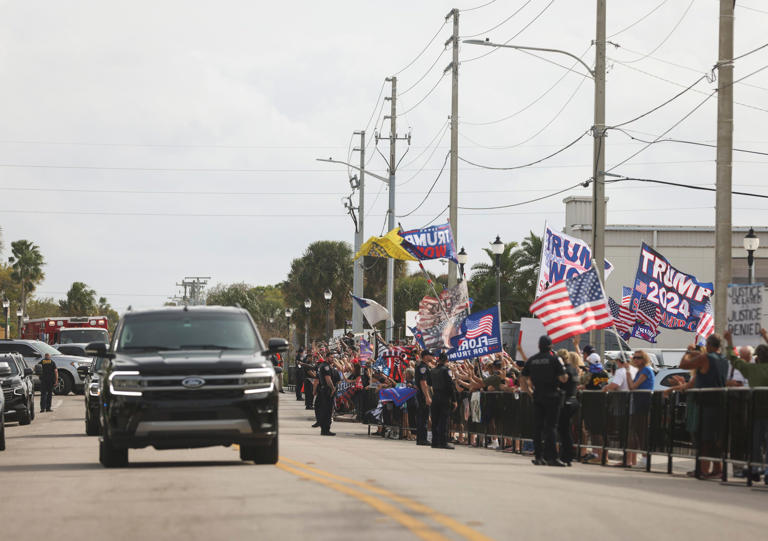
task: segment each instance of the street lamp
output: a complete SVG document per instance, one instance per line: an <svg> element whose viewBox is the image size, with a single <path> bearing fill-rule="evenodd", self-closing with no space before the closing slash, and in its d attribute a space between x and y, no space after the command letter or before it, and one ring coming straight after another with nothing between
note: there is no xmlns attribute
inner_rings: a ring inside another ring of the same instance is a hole
<svg viewBox="0 0 768 541"><path fill-rule="evenodd" d="M744 249L748 252L749 283L752 284L755 282L754 262L754 252L759 248L759 237L755 234L754 229L750 227L749 231L743 240Z"/></svg>
<svg viewBox="0 0 768 541"><path fill-rule="evenodd" d="M326 302L327 314L327 322L326 335L330 341L331 333L331 323L330 308L330 304L332 297L332 291L328 288L326 288L323 294L324 298Z"/></svg>
<svg viewBox="0 0 768 541"><path fill-rule="evenodd" d="M304 346L306 351L308 348L309 323L309 313L311 308L312 302L310 298L306 298L304 302L305 312L305 342Z"/></svg>
<svg viewBox="0 0 768 541"><path fill-rule="evenodd" d="M468 256L463 246L460 251L457 255L457 260L459 264L459 277L458 281L462 283L464 276L464 267L467 261Z"/></svg>
<svg viewBox="0 0 768 541"><path fill-rule="evenodd" d="M22 337L22 325L23 311L20 309L18 309L16 314L17 318L17 334L18 334L17 338L21 339Z"/></svg>
<svg viewBox="0 0 768 541"><path fill-rule="evenodd" d="M504 243L500 240L500 236L499 234L491 245L491 249L495 259L496 279L496 287L497 307L499 315L499 321L501 321L501 255L505 249Z"/></svg>
<svg viewBox="0 0 768 541"><path fill-rule="evenodd" d="M2 301L2 305L4 316L4 327L5 329L4 338L10 338L9 333L9 328L10 306L10 302L8 298L4 297Z"/></svg>

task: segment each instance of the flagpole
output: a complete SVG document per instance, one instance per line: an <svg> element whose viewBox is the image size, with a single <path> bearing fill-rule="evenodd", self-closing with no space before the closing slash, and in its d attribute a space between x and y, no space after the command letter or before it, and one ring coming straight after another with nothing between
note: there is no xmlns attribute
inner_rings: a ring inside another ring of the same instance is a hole
<svg viewBox="0 0 768 541"><path fill-rule="evenodd" d="M421 261L422 260L417 260L420 269L424 275L433 292L444 315L448 318L449 316L435 288L432 280L426 271ZM398 221L398 226L401 231L403 230L402 224Z"/></svg>
<svg viewBox="0 0 768 541"><path fill-rule="evenodd" d="M616 337L623 361L627 363L624 351L621 338L619 334L614 321L614 323L611 327ZM603 297L607 303L608 298L602 281L600 278L600 273L596 272L597 279L600 286ZM592 268L596 270L596 262L594 258L591 260L592 264Z"/></svg>

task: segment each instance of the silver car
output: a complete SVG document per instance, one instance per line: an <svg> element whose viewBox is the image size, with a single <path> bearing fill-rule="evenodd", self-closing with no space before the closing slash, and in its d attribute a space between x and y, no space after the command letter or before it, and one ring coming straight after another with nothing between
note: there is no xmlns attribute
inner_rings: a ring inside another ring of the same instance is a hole
<svg viewBox="0 0 768 541"><path fill-rule="evenodd" d="M82 392L84 383L77 371L78 366L90 366L92 359L78 356L64 355L56 349L42 341L32 340L14 339L16 340L0 340L0 353L16 352L22 355L27 366L33 369L43 358L45 354L49 354L59 372L58 382L53 391L58 395L65 395L71 392ZM35 381L37 387L40 381Z"/></svg>
<svg viewBox="0 0 768 541"><path fill-rule="evenodd" d="M662 368L656 373L654 383L654 391L664 391L678 384L677 380L681 378L687 383L691 377L691 371L678 368Z"/></svg>

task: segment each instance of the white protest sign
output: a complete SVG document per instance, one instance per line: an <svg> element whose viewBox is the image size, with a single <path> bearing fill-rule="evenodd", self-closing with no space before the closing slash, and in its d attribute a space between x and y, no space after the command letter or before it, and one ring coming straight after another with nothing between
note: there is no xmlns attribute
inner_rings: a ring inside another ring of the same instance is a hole
<svg viewBox="0 0 768 541"><path fill-rule="evenodd" d="M734 347L749 345L753 346L761 342L761 335L760 337L763 297L762 299L763 284L755 284L745 285L729 284L728 289L728 302L727 306L728 322L728 328L732 333Z"/></svg>
<svg viewBox="0 0 768 541"><path fill-rule="evenodd" d="M539 338L543 335L547 335L542 323L539 319L533 318L521 318L520 323L520 333L518 345L527 358L539 352L538 344Z"/></svg>

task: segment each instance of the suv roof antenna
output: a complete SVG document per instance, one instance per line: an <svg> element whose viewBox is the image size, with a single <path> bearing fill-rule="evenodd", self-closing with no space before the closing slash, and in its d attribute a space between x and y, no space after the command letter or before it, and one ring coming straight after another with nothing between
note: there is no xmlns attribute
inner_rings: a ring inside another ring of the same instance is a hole
<svg viewBox="0 0 768 541"><path fill-rule="evenodd" d="M126 310L128 312L132 311L132 305L129 305Z"/></svg>

